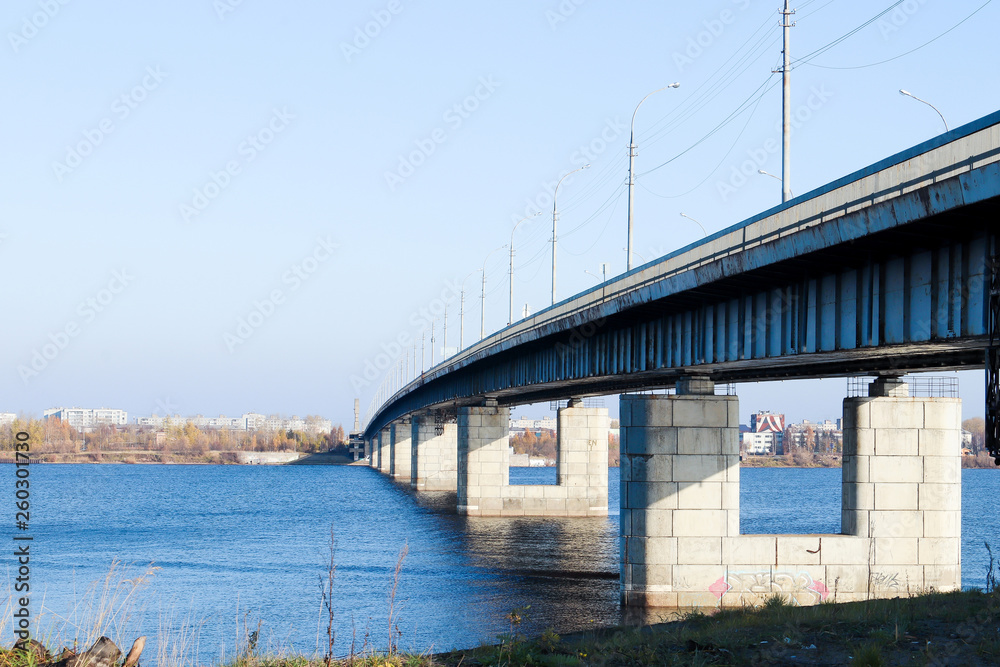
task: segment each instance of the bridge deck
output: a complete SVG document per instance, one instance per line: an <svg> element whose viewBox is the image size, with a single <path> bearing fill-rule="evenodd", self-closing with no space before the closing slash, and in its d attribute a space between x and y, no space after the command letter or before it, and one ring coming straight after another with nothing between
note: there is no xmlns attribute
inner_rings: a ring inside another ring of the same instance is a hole
<svg viewBox="0 0 1000 667"><path fill-rule="evenodd" d="M986 262L992 253L1000 180L1000 116L997 112L860 170L588 290L503 329L431 369L389 398L368 423L368 432L413 410L481 401L485 395L510 403L670 384L680 373L707 373L720 380L809 377L884 369L886 362L901 370L981 363L986 305L983 298Z"/></svg>

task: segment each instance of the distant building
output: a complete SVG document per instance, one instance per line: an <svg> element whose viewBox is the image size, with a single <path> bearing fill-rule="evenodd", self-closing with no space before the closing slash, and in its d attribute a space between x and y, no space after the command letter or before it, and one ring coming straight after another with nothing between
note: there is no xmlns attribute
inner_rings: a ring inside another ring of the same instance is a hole
<svg viewBox="0 0 1000 667"><path fill-rule="evenodd" d="M743 449L747 454L756 455L763 455L775 453L775 434L772 432L746 432L742 434L742 441Z"/></svg>
<svg viewBox="0 0 1000 667"><path fill-rule="evenodd" d="M126 426L128 422L127 412L122 410L105 408L93 409L59 407L45 410L42 418L57 418L74 428L81 431L90 431L103 425L120 426Z"/></svg>
<svg viewBox="0 0 1000 667"><path fill-rule="evenodd" d="M743 447L746 452L752 454L784 454L784 426L785 418L783 414L777 414L764 411L751 414L750 425L750 431L742 434Z"/></svg>
<svg viewBox="0 0 1000 667"><path fill-rule="evenodd" d="M511 419L509 426L510 430L517 432L531 431L537 433L544 430L556 431L557 426L557 421L555 417L547 416L537 420L528 419L522 416L517 419Z"/></svg>
<svg viewBox="0 0 1000 667"><path fill-rule="evenodd" d="M789 424L786 431L785 440L790 447L805 448L812 450L817 448L831 450L837 447L842 447L843 440L842 421L838 419L837 421L825 420L821 422L812 422L808 420L804 420L800 423Z"/></svg>
<svg viewBox="0 0 1000 667"><path fill-rule="evenodd" d="M324 433L332 430L332 421L324 419L302 419L297 416L287 419L272 415L268 417L255 413L245 413L240 417L229 417L222 415L215 417L206 417L199 415L192 417L182 417L178 415L163 417L156 415L135 418L135 425L161 428L168 426L184 426L189 423L201 429L212 430L228 430L251 431L259 430L294 431L316 433Z"/></svg>
<svg viewBox="0 0 1000 667"><path fill-rule="evenodd" d="M0 413L0 426L10 425L17 419L17 415L14 413Z"/></svg>

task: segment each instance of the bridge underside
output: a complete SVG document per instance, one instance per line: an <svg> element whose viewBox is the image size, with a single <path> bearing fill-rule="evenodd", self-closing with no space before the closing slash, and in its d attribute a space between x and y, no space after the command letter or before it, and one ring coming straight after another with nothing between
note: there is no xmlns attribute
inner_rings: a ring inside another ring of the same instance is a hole
<svg viewBox="0 0 1000 667"><path fill-rule="evenodd" d="M503 405L671 386L682 376L707 375L718 383L871 374L900 375L909 372L982 367L987 345L989 261L995 252L995 234L1000 211L996 198L963 206L961 177L954 177L880 204L874 204L691 270L693 286L664 295L602 318L600 311L580 316L580 325L488 356L413 390L388 408L388 420L426 408L451 409L492 399ZM903 225L883 225L883 219L923 212L923 219Z"/></svg>

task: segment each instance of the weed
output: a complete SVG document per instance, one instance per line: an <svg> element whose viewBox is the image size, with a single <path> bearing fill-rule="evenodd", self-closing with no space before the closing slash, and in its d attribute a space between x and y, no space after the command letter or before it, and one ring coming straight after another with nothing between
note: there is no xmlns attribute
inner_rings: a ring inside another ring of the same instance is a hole
<svg viewBox="0 0 1000 667"><path fill-rule="evenodd" d="M986 584L985 589L988 594L991 594L1000 591L1000 582L998 582L998 575L995 566L994 556L990 545L988 541L984 542L989 558L986 576Z"/></svg>
<svg viewBox="0 0 1000 667"><path fill-rule="evenodd" d="M389 591L388 602L389 642L388 640L388 654L393 655L398 649L398 639L401 638L402 634L398 627L398 614L395 601L399 583L403 562L408 553L408 543L406 543L400 551L395 568L392 584Z"/></svg>
<svg viewBox="0 0 1000 667"><path fill-rule="evenodd" d="M335 616L333 604L333 587L336 569L335 556L335 536L333 524L331 524L330 531L329 556L326 580L320 577L321 600L327 612L327 651L325 657L325 667L330 667L333 657L333 651L336 635L334 628L334 622ZM353 656L353 640L352 642L352 658Z"/></svg>
<svg viewBox="0 0 1000 667"><path fill-rule="evenodd" d="M855 659L851 664L857 667L883 667L888 664L882 654L880 647L874 644L865 644L857 649L855 653Z"/></svg>

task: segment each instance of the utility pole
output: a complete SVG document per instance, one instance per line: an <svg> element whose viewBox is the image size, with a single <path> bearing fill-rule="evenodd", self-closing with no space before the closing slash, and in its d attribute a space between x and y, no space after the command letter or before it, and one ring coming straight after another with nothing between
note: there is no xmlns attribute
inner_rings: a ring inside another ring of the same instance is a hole
<svg viewBox="0 0 1000 667"><path fill-rule="evenodd" d="M790 28L794 26L790 18L794 11L789 9L789 0L785 0L782 12L783 44L782 91L783 119L782 136L782 203L786 202L791 198L790 175L790 139L791 117L790 80L790 55L789 50Z"/></svg>
<svg viewBox="0 0 1000 667"><path fill-rule="evenodd" d="M435 328L436 320L432 320L431 336L430 340L431 346L431 366L433 367L435 363Z"/></svg>
<svg viewBox="0 0 1000 667"><path fill-rule="evenodd" d="M636 156L636 147L634 136L634 121L639 108L645 100L655 93L670 88L678 88L680 84L676 82L664 87L653 91L645 96L636 107L632 117L630 128L629 159L628 198L627 237L626 254L627 252L626 270L630 271L632 267L632 241L633 207L634 197L633 193L635 181L634 168L634 160Z"/></svg>
<svg viewBox="0 0 1000 667"><path fill-rule="evenodd" d="M443 332L443 339L444 337L442 360L447 359L447 306L446 304L444 309Z"/></svg>
<svg viewBox="0 0 1000 667"><path fill-rule="evenodd" d="M553 193L553 229L551 242L552 242L552 305L555 305L556 295L556 273L557 251L557 224L558 218L557 199L558 189L562 182L569 176L577 172L590 167L590 163L569 172L559 179Z"/></svg>

